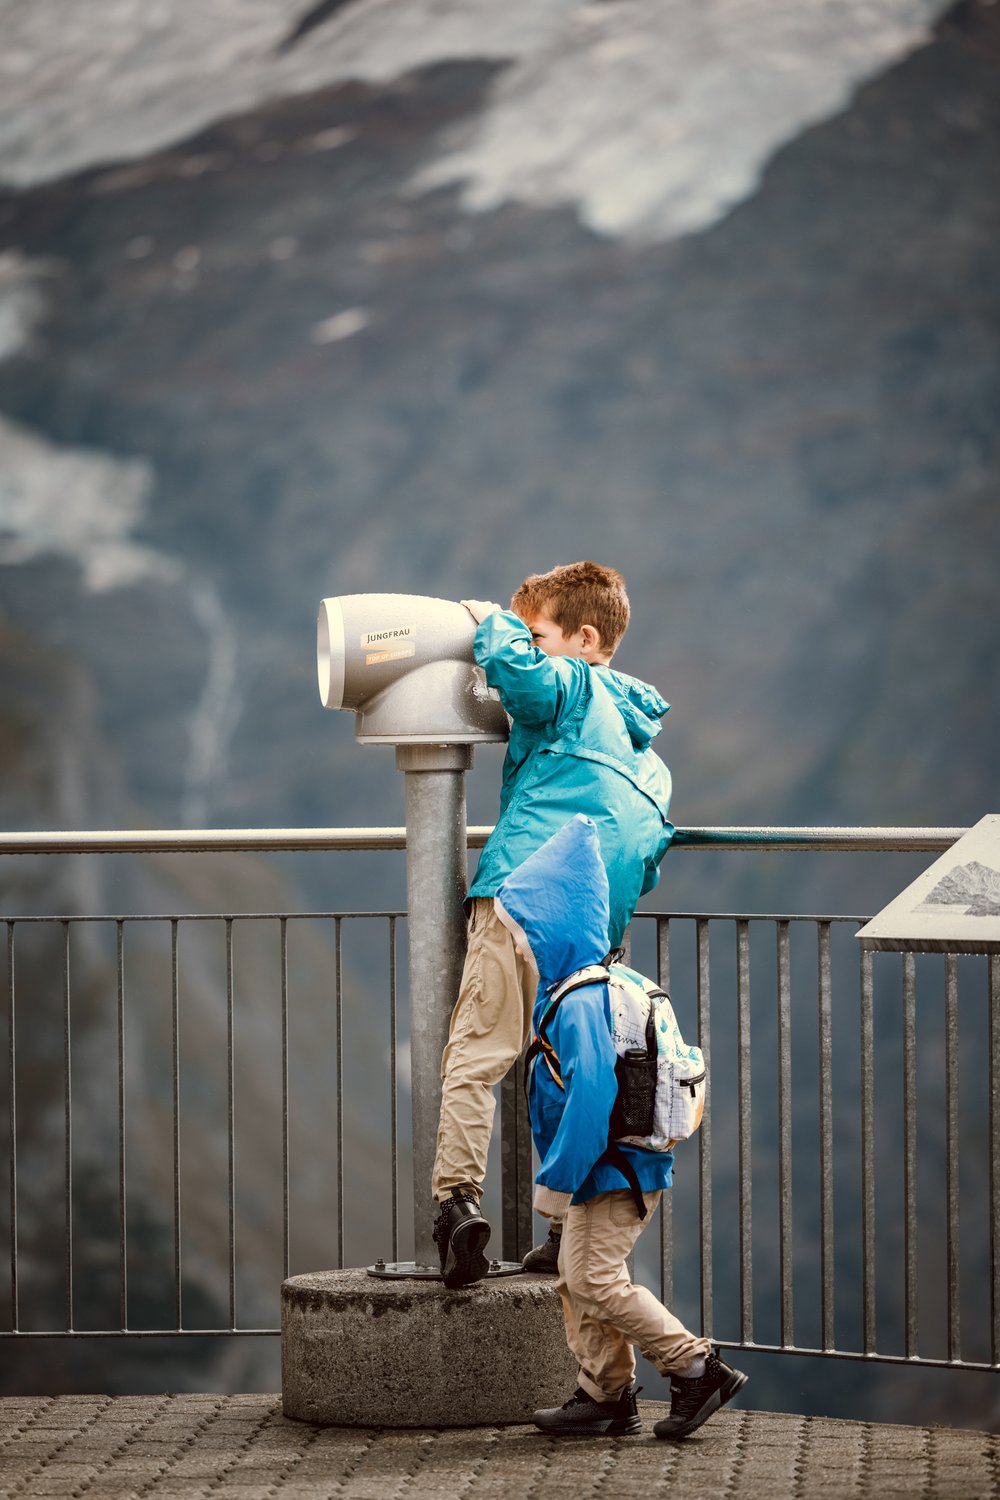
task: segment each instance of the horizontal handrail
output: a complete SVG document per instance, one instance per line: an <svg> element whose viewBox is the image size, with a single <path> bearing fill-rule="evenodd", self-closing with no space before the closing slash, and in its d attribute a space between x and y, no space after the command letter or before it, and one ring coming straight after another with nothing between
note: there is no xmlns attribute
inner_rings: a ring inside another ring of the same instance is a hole
<svg viewBox="0 0 1000 1500"><path fill-rule="evenodd" d="M0 833L0 854L155 853L406 850L406 827L396 827L241 829L53 831ZM673 841L673 848L771 851L944 852L969 830L965 827L727 826L719 827L677 827ZM493 830L492 825L473 825L466 830L469 848L481 848Z"/></svg>

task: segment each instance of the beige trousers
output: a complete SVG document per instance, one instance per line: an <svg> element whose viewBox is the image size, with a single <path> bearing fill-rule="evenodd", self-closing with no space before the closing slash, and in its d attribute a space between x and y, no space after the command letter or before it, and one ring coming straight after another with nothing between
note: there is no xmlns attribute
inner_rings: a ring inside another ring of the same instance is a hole
<svg viewBox="0 0 1000 1500"><path fill-rule="evenodd" d="M441 1202L455 1187L465 1183L480 1191L484 1180L495 1107L493 1090L517 1059L527 1040L538 980L534 970L515 953L512 936L496 915L492 898L473 898L468 928L468 944L459 996L451 1018L449 1037L442 1058L442 1099L432 1180L432 1197Z"/></svg>
<svg viewBox="0 0 1000 1500"><path fill-rule="evenodd" d="M568 1345L579 1366L578 1385L595 1400L614 1400L633 1382L636 1366L632 1346L636 1344L660 1373L683 1372L696 1356L710 1353L710 1341L692 1334L648 1289L632 1284L625 1261L643 1228L649 1224L662 1195L659 1190L643 1193L648 1218L640 1220L630 1192L625 1190L602 1193L585 1203L569 1207L563 1223L557 1287L561 1297Z"/></svg>

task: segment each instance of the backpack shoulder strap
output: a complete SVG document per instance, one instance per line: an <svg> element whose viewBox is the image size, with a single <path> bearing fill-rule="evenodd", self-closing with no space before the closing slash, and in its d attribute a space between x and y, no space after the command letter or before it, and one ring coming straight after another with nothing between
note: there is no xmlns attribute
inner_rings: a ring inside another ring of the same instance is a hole
<svg viewBox="0 0 1000 1500"><path fill-rule="evenodd" d="M578 988L597 983L607 983L611 977L609 966L603 963L589 965L575 971L560 981L550 992L550 1004L543 1019L543 1025L554 1012L556 1006L565 995Z"/></svg>
<svg viewBox="0 0 1000 1500"><path fill-rule="evenodd" d="M609 969L603 964L594 964L582 968L568 975L555 986L550 993L549 1003L539 1023L538 1031L526 1051L524 1065L524 1091L527 1099L530 1074L530 1065L541 1051L557 1084L563 1088L558 1059L548 1039L548 1029L563 998L574 990L594 983L607 983L611 977Z"/></svg>
<svg viewBox="0 0 1000 1500"><path fill-rule="evenodd" d="M624 1153L615 1142L610 1140L605 1154L607 1159L624 1177L631 1193L640 1219L644 1219L648 1216L641 1188L636 1172Z"/></svg>

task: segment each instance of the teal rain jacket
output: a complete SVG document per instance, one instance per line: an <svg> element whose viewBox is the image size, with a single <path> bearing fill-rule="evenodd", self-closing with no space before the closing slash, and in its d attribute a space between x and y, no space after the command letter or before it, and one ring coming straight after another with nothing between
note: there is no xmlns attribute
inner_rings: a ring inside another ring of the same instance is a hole
<svg viewBox="0 0 1000 1500"><path fill-rule="evenodd" d="M608 987L600 983L575 988L560 1001L547 1034L560 1064L561 1088L541 1054L533 1060L529 1082L529 1107L532 1132L541 1163L536 1179L535 1205L541 1212L559 1217L571 1203L583 1203L603 1192L629 1188L620 1170L604 1158L608 1144L610 1116L617 1092ZM608 913L608 885L594 821L577 815L501 883L495 899L502 921L530 944L541 979L532 1019L535 1035L555 984L575 970L602 961ZM620 1146L644 1192L671 1186L673 1154Z"/></svg>
<svg viewBox="0 0 1000 1500"><path fill-rule="evenodd" d="M669 705L652 686L607 667L593 667L576 658L550 657L535 647L525 624L511 612L495 611L480 624L474 640L474 655L512 720L496 828L482 851L470 896L493 896L504 879L574 815L581 812L595 821L610 888L610 918L605 949L619 945L638 899L658 883L658 866L675 831L667 816L671 793L671 773L650 747Z"/></svg>

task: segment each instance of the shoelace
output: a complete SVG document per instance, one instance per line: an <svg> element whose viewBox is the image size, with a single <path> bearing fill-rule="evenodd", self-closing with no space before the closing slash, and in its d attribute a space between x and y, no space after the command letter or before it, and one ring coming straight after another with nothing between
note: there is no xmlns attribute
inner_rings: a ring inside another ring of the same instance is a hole
<svg viewBox="0 0 1000 1500"><path fill-rule="evenodd" d="M718 1367L712 1359L707 1362L705 1374L687 1379L679 1376L676 1384L672 1379L671 1386L671 1416L685 1417L697 1411L703 1402L706 1391L713 1389L718 1382ZM679 1383L683 1379L683 1386Z"/></svg>
<svg viewBox="0 0 1000 1500"><path fill-rule="evenodd" d="M435 1219L432 1236L436 1243L447 1231L447 1223L449 1215L449 1205L455 1201L470 1203L478 1206L478 1198L472 1193L459 1190L452 1193L450 1198L440 1204L438 1213Z"/></svg>

